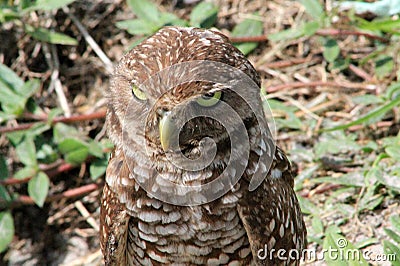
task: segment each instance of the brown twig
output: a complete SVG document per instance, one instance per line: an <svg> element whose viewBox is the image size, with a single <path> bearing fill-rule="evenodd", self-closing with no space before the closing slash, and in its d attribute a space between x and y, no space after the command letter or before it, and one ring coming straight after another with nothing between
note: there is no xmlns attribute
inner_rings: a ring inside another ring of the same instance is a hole
<svg viewBox="0 0 400 266"><path fill-rule="evenodd" d="M107 111L104 110L100 111L88 114L75 115L68 117L57 117L53 119L52 124L59 123L59 122L66 123L70 123L89 120L97 119L101 119L105 117L106 112ZM14 127L1 127L0 129L0 133L14 132L16 131L25 130L31 128L36 123L24 123L26 124L21 124ZM30 115L29 118L30 118L46 122L48 118L47 116L36 116Z"/></svg>
<svg viewBox="0 0 400 266"><path fill-rule="evenodd" d="M374 124L369 125L369 127L373 129L374 127L381 128L390 127L395 123L392 121L380 121ZM358 131L366 128L366 126L364 125L355 125L350 127L349 126L348 130L354 132L354 131Z"/></svg>
<svg viewBox="0 0 400 266"><path fill-rule="evenodd" d="M50 202L62 199L67 199L77 197L88 194L89 193L96 190L100 189L103 185L102 183L100 184L93 183L91 184L85 185L80 187L71 189L58 194L48 196L45 201L46 202ZM26 195L21 195L11 203L11 207L16 207L22 205L31 205L35 204L34 200L30 197Z"/></svg>
<svg viewBox="0 0 400 266"><path fill-rule="evenodd" d="M79 165L73 165L62 161L62 163L59 163L51 168L50 169L47 165L40 167L41 170L46 172L46 174L50 177L56 176L57 175L63 172L65 172L69 171L78 166ZM21 184L29 182L30 179L32 179L32 176L21 179L19 178L12 177L2 180L0 180L0 185L5 185L3 186L12 185Z"/></svg>
<svg viewBox="0 0 400 266"><path fill-rule="evenodd" d="M71 123L76 122L89 120L105 118L106 112L107 111L103 110L101 111L100 111L88 114L77 115L69 117L56 117L53 121L53 123L59 123L57 122L67 123Z"/></svg>
<svg viewBox="0 0 400 266"><path fill-rule="evenodd" d="M268 40L267 37L268 36L261 35L259 36L255 36L237 37L230 37L231 42L234 43L254 42L263 42Z"/></svg>
<svg viewBox="0 0 400 266"><path fill-rule="evenodd" d="M349 67L350 70L358 76L369 82L371 82L373 81L373 77L366 72L362 69L352 64L350 64Z"/></svg>
<svg viewBox="0 0 400 266"><path fill-rule="evenodd" d="M313 61L315 61L315 63L321 62L322 60L322 58L312 58L309 57L305 58L292 58L288 60L284 60L267 63L263 64L262 67L277 69L289 67L295 65L307 63Z"/></svg>
<svg viewBox="0 0 400 266"><path fill-rule="evenodd" d="M301 192L300 195L305 198L309 198L316 194L321 194L326 192L329 191L333 190L337 188L339 188L343 185L337 184L327 184L325 185L317 188L311 191Z"/></svg>

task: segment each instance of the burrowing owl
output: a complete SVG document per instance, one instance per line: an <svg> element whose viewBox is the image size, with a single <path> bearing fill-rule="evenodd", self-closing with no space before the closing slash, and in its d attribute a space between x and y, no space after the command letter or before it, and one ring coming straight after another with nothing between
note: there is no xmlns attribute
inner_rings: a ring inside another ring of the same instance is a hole
<svg viewBox="0 0 400 266"><path fill-rule="evenodd" d="M101 206L101 246L106 265L200 265L282 265L297 264L306 241L306 231L301 211L293 189L293 179L289 162L282 150L273 145L263 110L260 94L260 78L253 66L229 41L227 37L215 31L193 28L165 27L128 52L119 63L111 80L111 87L106 93L108 101L107 123L109 136L115 145L107 170ZM259 185L251 188L252 177L261 180ZM223 82L217 82L218 76L224 76ZM179 161L186 161L185 166L179 165ZM213 149L213 156L206 155ZM243 79L235 71L244 74ZM206 161L205 166L197 167Z"/></svg>

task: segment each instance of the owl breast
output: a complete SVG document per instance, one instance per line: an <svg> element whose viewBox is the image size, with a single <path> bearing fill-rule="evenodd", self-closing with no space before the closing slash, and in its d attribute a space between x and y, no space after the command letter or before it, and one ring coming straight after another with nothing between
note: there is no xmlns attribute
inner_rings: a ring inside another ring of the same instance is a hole
<svg viewBox="0 0 400 266"><path fill-rule="evenodd" d="M163 204L154 199L145 200L140 213L132 213L129 224L128 242L133 243L128 249L130 265L170 264L170 263L186 265L192 264L213 265L218 265L238 263L245 265L251 261L251 252L246 234L235 206L240 193L228 193L219 202L219 207L215 204L180 208L167 204Z"/></svg>

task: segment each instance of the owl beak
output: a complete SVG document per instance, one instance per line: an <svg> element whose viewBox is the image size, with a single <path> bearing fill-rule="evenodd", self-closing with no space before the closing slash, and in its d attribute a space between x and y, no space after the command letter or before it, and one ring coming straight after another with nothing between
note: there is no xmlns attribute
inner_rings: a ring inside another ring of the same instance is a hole
<svg viewBox="0 0 400 266"><path fill-rule="evenodd" d="M161 113L161 118L159 122L159 129L160 139L161 145L164 151L168 151L171 146L172 142L172 140L177 138L174 134L178 133L177 132L177 128L174 122L170 111L166 112Z"/></svg>

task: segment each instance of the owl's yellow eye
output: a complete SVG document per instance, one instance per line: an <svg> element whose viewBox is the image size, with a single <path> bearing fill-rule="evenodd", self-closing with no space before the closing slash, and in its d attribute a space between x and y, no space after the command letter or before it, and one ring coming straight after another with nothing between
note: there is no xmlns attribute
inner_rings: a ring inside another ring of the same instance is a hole
<svg viewBox="0 0 400 266"><path fill-rule="evenodd" d="M138 100L143 101L147 100L147 97L145 93L137 87L134 84L132 87L132 92L133 94Z"/></svg>
<svg viewBox="0 0 400 266"><path fill-rule="evenodd" d="M222 97L222 92L220 91L216 91L218 92L210 93L203 95L196 100L196 102L200 105L204 107L211 107L215 105L220 101Z"/></svg>

